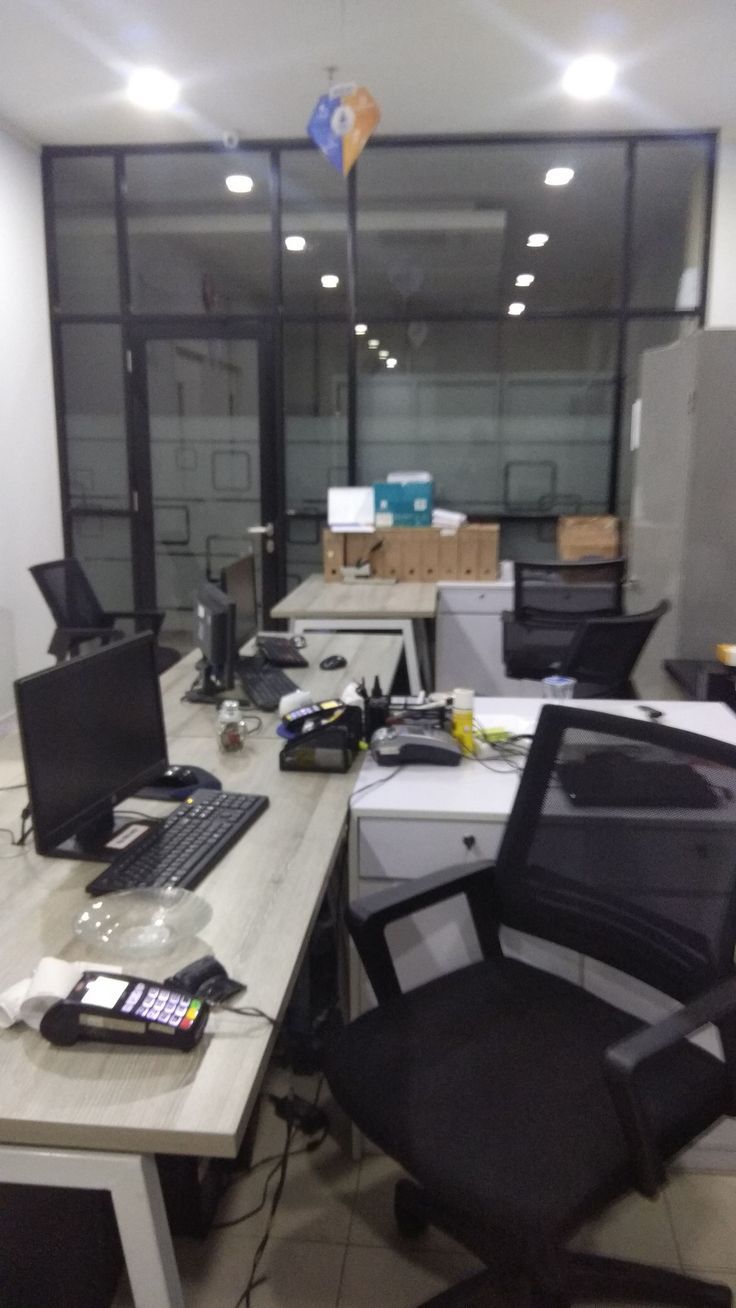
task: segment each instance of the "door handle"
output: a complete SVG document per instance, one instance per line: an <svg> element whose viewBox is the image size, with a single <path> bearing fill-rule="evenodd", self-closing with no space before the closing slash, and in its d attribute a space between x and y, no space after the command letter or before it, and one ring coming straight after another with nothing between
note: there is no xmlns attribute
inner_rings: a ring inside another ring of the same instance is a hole
<svg viewBox="0 0 736 1308"><path fill-rule="evenodd" d="M274 523L268 523L266 524L259 524L247 528L247 532L250 534L264 536L271 538L274 536Z"/></svg>

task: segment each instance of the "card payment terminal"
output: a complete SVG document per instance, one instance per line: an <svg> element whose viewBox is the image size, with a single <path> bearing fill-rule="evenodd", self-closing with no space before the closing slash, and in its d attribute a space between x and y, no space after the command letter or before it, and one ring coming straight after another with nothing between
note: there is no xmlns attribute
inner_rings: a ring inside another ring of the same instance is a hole
<svg viewBox="0 0 736 1308"><path fill-rule="evenodd" d="M66 998L54 1004L42 1017L40 1033L54 1045L71 1046L79 1040L88 1040L167 1047L186 1051L192 1049L203 1033L210 1008L205 1001L158 983L123 974L85 971Z"/></svg>

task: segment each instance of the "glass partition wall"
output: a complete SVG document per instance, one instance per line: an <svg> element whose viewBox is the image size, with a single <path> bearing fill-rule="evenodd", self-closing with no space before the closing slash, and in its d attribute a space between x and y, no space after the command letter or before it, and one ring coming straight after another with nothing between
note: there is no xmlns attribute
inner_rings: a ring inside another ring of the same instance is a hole
<svg viewBox="0 0 736 1308"><path fill-rule="evenodd" d="M370 143L347 181L307 141L260 144L44 150L44 175L66 546L84 561L105 605L165 607L169 629L188 629L191 587L254 543L261 560L263 609L321 565L320 537L328 486L375 480L396 469L427 469L434 475L436 503L503 524L502 555L551 554L559 513L627 512L632 476L629 429L642 349L671 342L703 323L715 149L712 133L622 136L378 140Z"/></svg>

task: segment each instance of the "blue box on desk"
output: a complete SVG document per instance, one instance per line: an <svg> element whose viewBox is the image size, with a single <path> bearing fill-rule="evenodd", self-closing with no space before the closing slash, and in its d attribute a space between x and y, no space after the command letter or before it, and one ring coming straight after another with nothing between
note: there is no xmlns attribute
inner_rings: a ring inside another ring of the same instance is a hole
<svg viewBox="0 0 736 1308"><path fill-rule="evenodd" d="M375 516L375 525L377 529L392 527L431 527L433 502L433 481L421 482L374 482Z"/></svg>

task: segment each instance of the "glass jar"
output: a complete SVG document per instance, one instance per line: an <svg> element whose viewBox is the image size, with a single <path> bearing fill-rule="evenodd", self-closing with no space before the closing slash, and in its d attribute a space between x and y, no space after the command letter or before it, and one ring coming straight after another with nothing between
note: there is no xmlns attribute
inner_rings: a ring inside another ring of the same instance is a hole
<svg viewBox="0 0 736 1308"><path fill-rule="evenodd" d="M246 723L242 708L237 700L223 700L219 707L217 717L217 736L220 749L224 752L235 752L243 750L248 732Z"/></svg>

